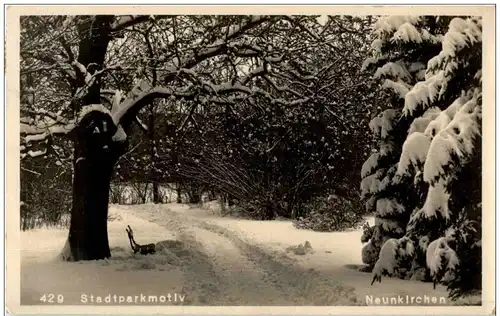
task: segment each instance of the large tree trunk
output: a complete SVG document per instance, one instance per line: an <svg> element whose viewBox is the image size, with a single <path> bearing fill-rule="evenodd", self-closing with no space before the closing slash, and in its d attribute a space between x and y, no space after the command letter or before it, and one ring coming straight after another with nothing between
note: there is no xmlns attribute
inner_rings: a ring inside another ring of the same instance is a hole
<svg viewBox="0 0 500 316"><path fill-rule="evenodd" d="M107 232L107 222L110 181L114 165L123 151L125 144L113 142L112 137L116 131L116 127L108 114L98 111L91 111L79 123L74 133L74 161L73 196L70 227L68 239L62 254L64 259L72 261L104 259L110 257L110 251ZM78 56L78 62L85 66L91 75L102 68L110 38L110 25L113 20L114 16L87 16L80 19L79 30L80 42ZM101 84L99 75L93 84L88 89L83 101L72 105L76 113L84 106L101 103L100 94ZM78 72L78 78L75 83L74 90L85 85L84 74Z"/></svg>
<svg viewBox="0 0 500 316"><path fill-rule="evenodd" d="M116 142L111 138L117 130L108 114L98 111L91 111L81 121L75 132L74 170L73 185L73 200L69 235L67 247L63 252L63 258L71 261L103 259L110 257L107 229L108 203L111 177L115 163L126 148L126 142Z"/></svg>
<svg viewBox="0 0 500 316"><path fill-rule="evenodd" d="M110 252L107 231L108 205L110 182L114 165L127 146L126 142L115 142L112 138L116 131L111 118L108 114L97 111L91 111L80 123L76 132L74 159L73 200L70 228L68 240L69 247L63 254L66 260L74 261L103 259L110 257Z"/></svg>
<svg viewBox="0 0 500 316"><path fill-rule="evenodd" d="M73 203L69 239L71 249L72 261L101 259L110 257L110 251L107 232L108 200L110 180L113 166L110 162L103 163L99 161L93 161L86 159L82 159L75 164L74 178L73 183Z"/></svg>

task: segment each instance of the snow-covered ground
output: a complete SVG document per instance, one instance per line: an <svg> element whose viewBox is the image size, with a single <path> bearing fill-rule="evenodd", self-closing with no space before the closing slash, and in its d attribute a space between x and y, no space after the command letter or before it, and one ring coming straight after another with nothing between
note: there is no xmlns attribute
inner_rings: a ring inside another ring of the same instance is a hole
<svg viewBox="0 0 500 316"><path fill-rule="evenodd" d="M359 272L357 268L361 263L361 230L355 230L347 232L323 233L295 229L290 221L256 221L218 217L208 208L199 208L181 204L167 204L161 205L147 204L130 206L110 205L110 216L113 220L108 223L108 228L112 259L72 263L62 262L57 258L67 238L67 230L51 228L22 232L21 273L21 304L39 304L44 294L64 295L64 304L74 304L90 303L92 295L96 304L98 297L103 299L110 294L119 296L153 295L158 297L171 295L171 304L210 305L366 305L366 296L426 296L447 297L444 287L433 289L432 284L384 277L381 282L370 286L371 274ZM145 256L132 254L125 229L128 224L133 228L136 241L140 244L156 243L159 250L156 254ZM303 255L296 254L289 249L307 241L311 244L312 250ZM139 305L144 303L139 296Z"/></svg>

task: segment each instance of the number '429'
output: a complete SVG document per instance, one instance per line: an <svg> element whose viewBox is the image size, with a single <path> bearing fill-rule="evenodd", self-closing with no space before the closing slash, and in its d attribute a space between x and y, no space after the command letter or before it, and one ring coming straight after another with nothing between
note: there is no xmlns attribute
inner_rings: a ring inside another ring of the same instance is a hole
<svg viewBox="0 0 500 316"><path fill-rule="evenodd" d="M64 302L64 296L61 294L56 294L50 293L48 294L43 294L40 299L41 302L48 303L58 303L60 304Z"/></svg>

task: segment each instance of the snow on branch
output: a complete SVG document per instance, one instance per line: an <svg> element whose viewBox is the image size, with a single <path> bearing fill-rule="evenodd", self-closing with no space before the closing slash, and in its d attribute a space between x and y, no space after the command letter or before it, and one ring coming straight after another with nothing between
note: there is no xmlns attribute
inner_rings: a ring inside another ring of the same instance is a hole
<svg viewBox="0 0 500 316"><path fill-rule="evenodd" d="M117 17L115 21L112 23L111 28L114 31L119 31L130 26L155 18L153 16L143 15L124 15L126 16L121 16Z"/></svg>
<svg viewBox="0 0 500 316"><path fill-rule="evenodd" d="M209 44L202 48L189 53L185 56L177 58L176 59L173 66L164 77L163 80L166 83L170 82L177 74L177 69L183 68L190 69L207 59L224 53L229 49L235 49L228 44L228 41L241 35L245 32L265 22L270 20L270 16L252 16L251 19L242 25L234 25L229 27L225 36L214 40Z"/></svg>
<svg viewBox="0 0 500 316"><path fill-rule="evenodd" d="M80 122L85 116L91 112L96 111L106 114L110 116L111 116L111 113L106 107L101 104L90 104L92 105L83 106L78 115L78 122Z"/></svg>
<svg viewBox="0 0 500 316"><path fill-rule="evenodd" d="M25 142L28 143L32 142L41 141L45 140L49 135L49 133L45 132L44 132L40 134L35 134L27 135L25 138Z"/></svg>
<svg viewBox="0 0 500 316"><path fill-rule="evenodd" d="M398 27L397 31L396 31L391 39L392 42L397 42L401 41L406 43L409 42L422 43L422 37L420 33L412 23L406 22Z"/></svg>
<svg viewBox="0 0 500 316"><path fill-rule="evenodd" d="M199 98L202 102L210 100L212 101L231 102L230 99L226 100L222 99L222 95L234 93L250 95L257 94L262 94L269 98L273 102L288 104L307 102L308 98L304 99L300 99L288 102L284 100L276 98L263 90L256 88L251 88L245 85L250 82L253 78L264 75L268 72L264 67L258 67L241 78L236 78L220 84L215 84L201 79L196 72L191 69L182 68L175 72L178 74L187 74L192 78L193 84L187 86L179 89L167 87L152 87L144 80L140 82L136 88L134 88L131 97L121 102L121 92L117 92L113 101L113 105L111 112L115 124L128 124L134 120L138 110L149 103L156 98L166 98L170 97L181 98L188 100ZM300 94L285 87L279 87L275 85L278 90L289 92L300 98ZM281 57L265 57L266 62L277 62L281 61Z"/></svg>
<svg viewBox="0 0 500 316"><path fill-rule="evenodd" d="M373 153L364 163L361 170L361 178L364 178L372 173L376 168L378 164L380 158L380 154L377 152L375 153Z"/></svg>
<svg viewBox="0 0 500 316"><path fill-rule="evenodd" d="M76 126L74 121L56 121L48 119L38 122L37 124L33 123L29 123L21 122L20 127L20 134L25 136L25 142L40 141L44 140L51 135L66 135L70 133Z"/></svg>
<svg viewBox="0 0 500 316"><path fill-rule="evenodd" d="M385 218L382 218L377 216L376 218L375 216L375 226L379 226L382 229L387 232L392 232L398 234L404 233L404 229L400 224L398 221Z"/></svg>
<svg viewBox="0 0 500 316"><path fill-rule="evenodd" d="M393 127L392 125L398 114L397 110L393 109L387 109L376 117L371 120L369 124L369 127L374 134L382 138L386 138L391 130L392 131Z"/></svg>
<svg viewBox="0 0 500 316"><path fill-rule="evenodd" d="M376 64L378 61L378 59L376 58L370 57L366 59L365 59L361 67L361 71L364 71L368 69L372 64Z"/></svg>
<svg viewBox="0 0 500 316"><path fill-rule="evenodd" d="M401 80L395 81L388 79L386 79L383 84L382 87L384 89L390 89L394 91L400 98L404 99L406 95L412 87Z"/></svg>
<svg viewBox="0 0 500 316"><path fill-rule="evenodd" d="M407 22L399 26L397 30L391 38L391 42L397 43L400 42L406 43L410 42L419 43L426 41L434 44L439 43L443 40L443 35L434 35L430 34L427 30L423 29L419 31L412 23Z"/></svg>
<svg viewBox="0 0 500 316"><path fill-rule="evenodd" d="M383 198L377 200L376 205L377 215L382 216L395 213L401 213L405 212L405 207L392 198Z"/></svg>
<svg viewBox="0 0 500 316"><path fill-rule="evenodd" d="M266 75L262 76L265 78L267 82L271 84L275 90L282 92L288 92L294 95L299 98L302 97L302 94L285 86L279 86L272 80L270 76Z"/></svg>
<svg viewBox="0 0 500 316"><path fill-rule="evenodd" d="M396 183L398 179L395 177L395 173L397 169L397 164L394 164L388 169L386 174L382 180L380 182L377 193L385 190L389 187L389 185Z"/></svg>
<svg viewBox="0 0 500 316"><path fill-rule="evenodd" d="M118 125L117 128L117 130L113 136L112 139L114 142L123 142L127 139L127 135L124 130L122 126L123 125Z"/></svg>
<svg viewBox="0 0 500 316"><path fill-rule="evenodd" d="M448 79L445 75L444 71L439 71L437 74L429 78L425 81L419 82L406 94L405 99L405 103L403 111L404 115L409 116L413 114L413 112L417 110L419 106L428 106L441 97L444 93L446 91Z"/></svg>
<svg viewBox="0 0 500 316"><path fill-rule="evenodd" d="M255 25L259 24L269 19L269 17L267 16L253 15L250 19L246 24L242 25L234 25L224 28L223 34L227 34L225 38L232 38L245 31L251 28Z"/></svg>
<svg viewBox="0 0 500 316"><path fill-rule="evenodd" d="M382 275L387 274L392 275L395 269L398 265L396 259L396 253L398 245L397 243L397 239L392 238L389 239L383 244L379 253L379 257L372 271L373 276L372 285L376 281L381 281Z"/></svg>
<svg viewBox="0 0 500 316"><path fill-rule="evenodd" d="M427 69L432 70L447 62L449 63L452 58L456 57L459 52L466 47L470 46L475 43L481 42L482 40L481 20L477 20L469 18L465 20L461 18L455 18L450 22L448 31L444 36L442 43L442 49L439 54L428 61ZM448 66L447 67L454 66L452 64Z"/></svg>
<svg viewBox="0 0 500 316"><path fill-rule="evenodd" d="M445 128L446 128L460 108L468 101L465 97L460 97L454 101L447 109L443 111L435 110L434 115L430 114L426 117L434 116L434 120L430 122L426 128L424 133L432 138Z"/></svg>
<svg viewBox="0 0 500 316"><path fill-rule="evenodd" d="M427 69L425 77L425 81L417 83L409 93L405 96L405 105L403 111L405 115L411 115L419 106L424 107L437 100L445 93L448 83L459 69L459 65L456 59L457 54L466 47L471 47L473 44L482 42L481 20L454 18L450 23L448 32L444 36L442 43L442 49L438 55L430 59L427 64Z"/></svg>
<svg viewBox="0 0 500 316"><path fill-rule="evenodd" d="M47 122L60 122L64 121L64 119L59 113L55 113L51 111L41 108L42 109L28 110L23 109L23 113L28 114L32 116L39 116L49 121ZM21 118L21 122L28 123L29 123L34 119L27 117L23 118Z"/></svg>
<svg viewBox="0 0 500 316"><path fill-rule="evenodd" d="M413 25L421 21L421 16L399 16L393 15L391 16L384 16L379 18L375 24L373 28L374 33L380 37L382 37L384 34L388 34L398 29L402 25L407 23Z"/></svg>
<svg viewBox="0 0 500 316"><path fill-rule="evenodd" d="M424 225L429 223L429 221L435 220L440 217L440 218L449 219L451 214L450 215L449 203L451 194L448 191L446 187L449 179L441 179L441 180L430 185L426 197L423 207L411 215L407 227L407 231L413 231L417 227L421 226L424 222Z"/></svg>
<svg viewBox="0 0 500 316"><path fill-rule="evenodd" d="M23 159L27 157L28 156L34 158L38 157L43 156L47 153L47 149L43 149L45 150L35 150L37 151L30 150L25 153L22 153L21 155L21 159Z"/></svg>
<svg viewBox="0 0 500 316"><path fill-rule="evenodd" d="M74 95L75 100L76 99L80 99L84 97L83 96L87 94L88 90L95 82L99 76L103 74L103 73L112 69L114 68L105 68L100 70L93 73L92 74L88 72L85 66L80 63L76 61L75 61L71 64L76 68L74 69L78 69L84 78L84 82L82 86L78 87Z"/></svg>
<svg viewBox="0 0 500 316"><path fill-rule="evenodd" d="M138 111L144 106L148 104L153 100L157 98L166 98L170 97L181 98L188 100L199 96L200 92L204 92L209 95L214 93L216 96L233 92L238 92L248 94L252 94L254 91L237 81L235 82L231 80L223 84L215 85L208 82L201 81L200 85L190 85L179 90L173 88L161 87L157 87L146 89L146 91L139 92L135 95L125 100L119 104L115 104L112 109L111 112L115 124L128 124L134 120Z"/></svg>
<svg viewBox="0 0 500 316"><path fill-rule="evenodd" d="M426 111L422 117L417 117L419 118L414 119L408 131L408 135L412 135L410 134L417 132L424 133L429 136L432 137L436 134L434 133L431 135L425 132L430 123L432 122L440 115L441 111L436 107L431 107Z"/></svg>
<svg viewBox="0 0 500 316"><path fill-rule="evenodd" d="M381 58L383 58L382 49L384 45L384 40L383 42L380 38L376 38L371 44L370 46L373 51L373 53L377 60Z"/></svg>
<svg viewBox="0 0 500 316"><path fill-rule="evenodd" d="M79 113L78 118L78 123L91 112L99 112L107 115L112 118L113 118L112 112L102 104L94 104L83 107ZM115 123L116 127L116 131L112 138L113 142L123 142L128 138L121 124ZM115 96L116 98L120 97L120 93L118 91Z"/></svg>
<svg viewBox="0 0 500 316"><path fill-rule="evenodd" d="M47 150L42 150L34 151L30 150L26 152L29 143L48 141L51 136L67 136L77 127L79 122L90 112L97 111L107 114L111 116L110 112L107 108L100 104L91 104L93 105L84 106L78 114L76 119L70 120L64 119L60 116L47 111L38 111L42 114L48 114L36 123L33 119L21 119L20 128L20 132L21 136L25 136L22 139L24 145L21 148L22 154L22 158L29 156L32 157L37 157L46 154Z"/></svg>
<svg viewBox="0 0 500 316"><path fill-rule="evenodd" d="M82 64L75 60L70 64L73 66L80 71L80 72L85 78L85 82L89 82L91 80L86 76L90 76L90 75L87 71L86 67Z"/></svg>
<svg viewBox="0 0 500 316"><path fill-rule="evenodd" d="M453 272L457 267L459 263L458 257L455 251L448 245L448 241L446 237L440 237L430 243L426 251L426 263L430 271L431 277L435 278L434 282L439 282L446 272Z"/></svg>
<svg viewBox="0 0 500 316"><path fill-rule="evenodd" d="M408 136L403 145L403 147L399 162L398 164L397 175L410 175L411 173L409 167L412 166L415 168L421 167L425 161L431 143L431 139L426 135L422 133L416 132Z"/></svg>
<svg viewBox="0 0 500 316"><path fill-rule="evenodd" d="M452 164L455 159L461 162L466 162L469 156L473 154L474 146L474 140L480 136L480 126L479 122L481 115L481 109L474 98L462 106L448 125L436 135L433 139L428 152L424 167L424 181L431 183L446 173L445 169Z"/></svg>
<svg viewBox="0 0 500 316"><path fill-rule="evenodd" d="M138 116L136 116L135 119L135 121L140 128L141 128L143 132L148 132L149 130L148 126L142 122Z"/></svg>
<svg viewBox="0 0 500 316"><path fill-rule="evenodd" d="M375 264L372 273L373 277L372 282L372 286L375 281L381 282L382 275L392 275L397 272L397 268L400 266L401 260L407 260L408 258L412 258L415 254L415 247L414 243L410 238L406 236L398 239L392 238L388 239L382 246L379 254L379 258Z"/></svg>
<svg viewBox="0 0 500 316"><path fill-rule="evenodd" d="M381 181L380 180L380 179L383 174L383 169L379 169L377 172L371 175L365 177L361 182L360 188L362 197L364 197L369 194L373 194L379 191Z"/></svg>
<svg viewBox="0 0 500 316"><path fill-rule="evenodd" d="M135 120L136 115L140 109L144 106L148 104L153 100L157 98L167 98L171 96L178 97L193 97L193 93L186 88L183 92L177 92L170 88L159 87L155 87L148 91L142 92L136 96L131 97L116 105L112 107L111 114L114 122L117 126L125 121L127 125L128 124Z"/></svg>
<svg viewBox="0 0 500 316"><path fill-rule="evenodd" d="M388 77L400 80L404 80L408 81L411 80L412 76L411 75L406 68L402 63L392 62L388 62L390 63L387 63L383 66L377 69L377 70L374 75L374 78L378 79L376 78Z"/></svg>
<svg viewBox="0 0 500 316"><path fill-rule="evenodd" d="M435 217L438 212L445 218L448 219L450 216L449 204L450 194L446 188L445 181L440 181L435 183L429 187L426 200L422 209L424 215L428 218Z"/></svg>

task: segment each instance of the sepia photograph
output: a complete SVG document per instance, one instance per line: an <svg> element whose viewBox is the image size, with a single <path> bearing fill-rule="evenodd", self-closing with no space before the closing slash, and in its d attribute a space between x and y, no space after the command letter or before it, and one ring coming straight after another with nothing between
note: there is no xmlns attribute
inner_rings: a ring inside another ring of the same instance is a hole
<svg viewBox="0 0 500 316"><path fill-rule="evenodd" d="M7 292L13 306L39 309L57 307L65 313L84 308L119 308L123 313L161 306L162 313L196 306L219 307L284 306L414 308L406 312L422 313L430 307L442 307L440 314L469 310L463 307L494 307L494 134L494 6L442 9L402 7L383 10L360 6L348 10L296 9L237 6L229 10L157 7L55 7L11 10L7 30L8 85L7 128L8 186L13 195L7 216L7 260Z"/></svg>

